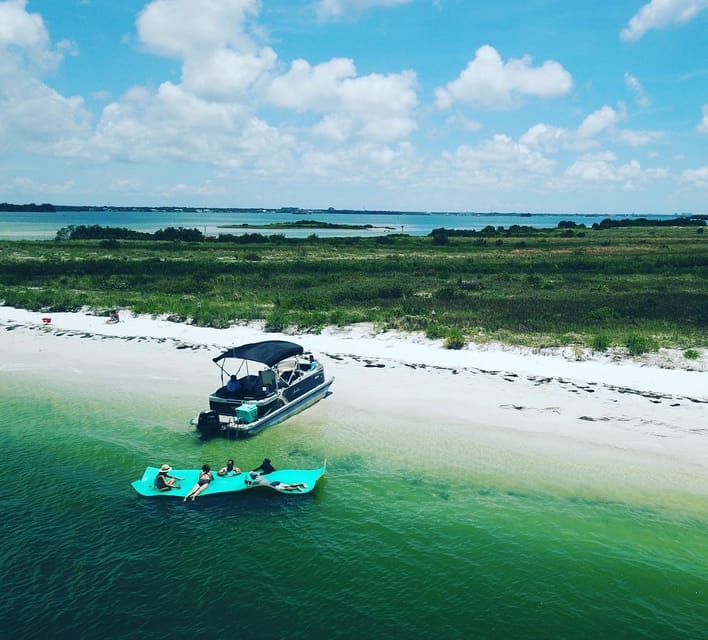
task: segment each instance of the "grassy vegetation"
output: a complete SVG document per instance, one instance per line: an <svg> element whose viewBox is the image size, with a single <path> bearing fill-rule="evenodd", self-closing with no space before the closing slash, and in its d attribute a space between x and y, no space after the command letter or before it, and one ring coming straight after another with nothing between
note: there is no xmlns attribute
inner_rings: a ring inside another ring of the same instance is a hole
<svg viewBox="0 0 708 640"><path fill-rule="evenodd" d="M618 345L635 354L667 345L687 350L708 344L708 236L701 227L641 227L598 229L497 230L472 236L458 236L440 229L427 238L392 234L375 238L290 238L252 234L220 237L220 241L148 240L117 240L0 241L0 299L4 304L42 311L77 310L88 306L100 313L112 307L131 308L135 313L164 314L202 326L225 327L235 322L263 319L271 331L294 327L318 332L324 326L369 321L380 327L422 331L431 337L444 339L449 348L459 348L467 341L495 340L536 346L581 345L600 351Z"/></svg>

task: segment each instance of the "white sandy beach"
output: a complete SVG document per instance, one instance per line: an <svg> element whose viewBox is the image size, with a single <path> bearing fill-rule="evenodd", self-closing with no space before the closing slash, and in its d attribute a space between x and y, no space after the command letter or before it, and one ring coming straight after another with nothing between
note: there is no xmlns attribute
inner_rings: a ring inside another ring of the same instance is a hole
<svg viewBox="0 0 708 640"><path fill-rule="evenodd" d="M581 361L571 349L541 353L498 345L470 345L459 351L445 350L439 341L430 341L421 336L388 332L373 333L371 326L325 330L321 334L287 335L262 332L258 326L235 326L228 329L206 329L122 312L120 324L106 324L106 318L80 313L40 313L0 306L0 381L5 374L31 375L35 379L49 378L103 380L110 370L112 384L128 396L135 385L165 385L161 397L194 404L194 415L204 406L219 377L211 358L227 347L264 339L290 339L313 351L325 365L328 376L335 376L332 395L302 415L324 422L346 416L363 427L362 441L375 451L376 428L409 429L411 465L433 434L436 443L429 453L455 460L456 443L460 438L473 439L480 450L496 443L523 456L514 458L515 464L536 452L542 456L545 473L571 477L577 469L605 473L617 468L615 481L649 476L664 488L681 487L708 497L708 366L705 350L697 361L687 361L678 354L660 353L642 361L587 354ZM42 323L43 316L51 316L51 323Z"/></svg>

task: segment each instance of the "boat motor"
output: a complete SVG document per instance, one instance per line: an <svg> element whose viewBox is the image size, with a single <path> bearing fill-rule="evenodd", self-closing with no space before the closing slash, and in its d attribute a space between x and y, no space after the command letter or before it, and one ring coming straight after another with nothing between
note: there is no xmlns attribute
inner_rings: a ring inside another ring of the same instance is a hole
<svg viewBox="0 0 708 640"><path fill-rule="evenodd" d="M208 439L219 434L220 428L220 421L217 412L212 410L204 410L199 413L197 424L197 429L200 433L203 439Z"/></svg>

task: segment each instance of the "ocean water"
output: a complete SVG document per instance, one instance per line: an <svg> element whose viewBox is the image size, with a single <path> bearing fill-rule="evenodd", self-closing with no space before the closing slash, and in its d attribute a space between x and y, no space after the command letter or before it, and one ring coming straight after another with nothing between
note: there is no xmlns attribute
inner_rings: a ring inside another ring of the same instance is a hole
<svg viewBox="0 0 708 640"><path fill-rule="evenodd" d="M3 464L3 488L0 497L0 569L4 594L0 602L0 638L257 638L261 639L408 638L423 634L447 638L592 638L701 639L708 633L708 521L705 506L693 510L652 505L652 497L575 491L536 483L514 458L497 451L497 465L460 464L494 455L470 439L428 431L410 436L398 424L373 425L360 415L336 415L334 395L292 420L245 441L198 441L187 425L190 397L171 403L158 402L149 388L116 397L108 383L77 384L76 377L38 380L31 372L0 372L0 442ZM254 467L265 454L279 467L315 467L326 457L329 470L311 495L285 496L266 490L203 498L187 506L177 499L140 499L130 486L148 464L218 465L231 455L242 468Z"/></svg>
<svg viewBox="0 0 708 640"><path fill-rule="evenodd" d="M201 212L119 211L4 212L0 212L0 239L28 239L45 240L54 238L58 230L69 225L95 225L128 228L149 233L168 227L196 228L208 235L223 233L239 234L248 232L275 233L293 237L306 237L314 233L320 237L384 235L388 233L405 233L411 235L428 235L434 228L467 229L480 230L488 225L508 227L512 225L522 225L537 228L555 228L561 220L570 220L590 226L606 218L616 219L630 217L626 215L580 214L532 214L432 213L406 213L374 214L362 212L343 215L324 212L304 212L290 213L278 211L251 211L229 212L206 210ZM301 219L352 225L373 225L372 229L365 230L305 229L287 229L269 230L257 229L258 225L297 221ZM248 224L255 228L249 230L224 228L224 225L235 225ZM649 219L666 217L657 215L645 215Z"/></svg>

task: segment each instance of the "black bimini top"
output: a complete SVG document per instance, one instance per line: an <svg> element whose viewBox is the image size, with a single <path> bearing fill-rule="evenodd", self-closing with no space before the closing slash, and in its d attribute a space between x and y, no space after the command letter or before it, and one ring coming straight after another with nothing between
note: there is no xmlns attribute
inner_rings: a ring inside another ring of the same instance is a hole
<svg viewBox="0 0 708 640"><path fill-rule="evenodd" d="M270 367L286 359L303 353L303 348L299 345L288 341L274 340L269 340L255 343L247 344L229 349L213 359L215 363L227 358L234 358L262 363Z"/></svg>

